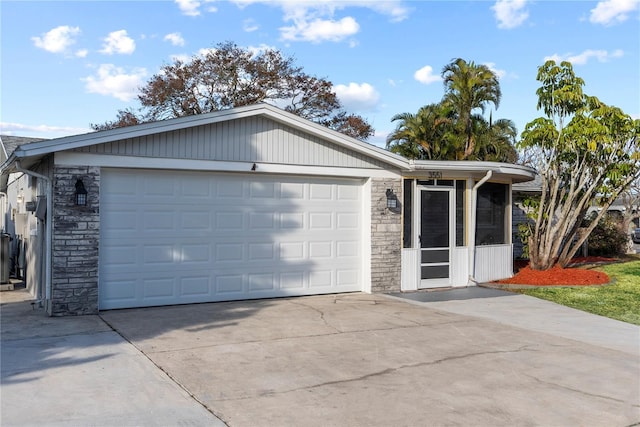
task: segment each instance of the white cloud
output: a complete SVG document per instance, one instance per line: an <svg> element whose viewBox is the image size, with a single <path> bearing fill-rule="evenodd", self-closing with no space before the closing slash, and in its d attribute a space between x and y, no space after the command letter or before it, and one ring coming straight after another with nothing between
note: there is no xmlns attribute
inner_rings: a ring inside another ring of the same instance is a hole
<svg viewBox="0 0 640 427"><path fill-rule="evenodd" d="M360 26L352 16L348 16L340 18L336 17L337 12L350 8L362 8L369 9L381 14L389 16L392 22L400 22L408 17L410 9L404 5L405 1L397 0L304 0L233 0L237 6L243 8L253 4L259 3L282 9L284 21L291 24L280 28L282 40L319 42L328 41L339 42L359 32ZM349 43L352 47L357 44L352 39Z"/></svg>
<svg viewBox="0 0 640 427"><path fill-rule="evenodd" d="M88 54L90 52L86 49L79 49L81 50L77 50L74 55L77 57L81 58L85 58Z"/></svg>
<svg viewBox="0 0 640 427"><path fill-rule="evenodd" d="M36 47L40 48L52 53L63 53L67 52L68 48L75 43L75 38L80 32L80 27L60 26L40 35L42 37L32 37L31 39Z"/></svg>
<svg viewBox="0 0 640 427"><path fill-rule="evenodd" d="M243 30L246 32L253 32L259 29L259 27L253 19L247 19L243 21Z"/></svg>
<svg viewBox="0 0 640 427"><path fill-rule="evenodd" d="M100 50L101 53L111 55L115 53L120 54L132 54L135 50L135 41L127 35L127 30L117 30L119 31L110 32L108 36L104 38L103 49Z"/></svg>
<svg viewBox="0 0 640 427"><path fill-rule="evenodd" d="M257 46L248 46L247 49L254 57L265 52L269 50L277 50L276 48L263 43Z"/></svg>
<svg viewBox="0 0 640 427"><path fill-rule="evenodd" d="M197 55L200 56L205 56L208 54L213 54L215 53L217 49L213 48L202 48L197 51Z"/></svg>
<svg viewBox="0 0 640 427"><path fill-rule="evenodd" d="M129 101L136 97L138 93L138 88L142 85L143 81L147 74L144 68L133 68L130 73L126 73L124 69L111 64L101 64L98 69L95 75L82 79L85 83L85 88L88 93L95 93L107 96L111 96L124 101Z"/></svg>
<svg viewBox="0 0 640 427"><path fill-rule="evenodd" d="M414 78L419 82L425 84L429 84L441 81L441 76L433 74L433 68L428 65L418 70L414 74Z"/></svg>
<svg viewBox="0 0 640 427"><path fill-rule="evenodd" d="M183 14L189 16L197 16L201 15L200 8L203 4L211 3L215 0L205 0L201 1L197 0L174 0ZM216 13L218 9L214 6L210 6L206 8L207 12Z"/></svg>
<svg viewBox="0 0 640 427"><path fill-rule="evenodd" d="M285 13L285 20L289 20L294 16L300 17L305 16L333 16L335 11L355 7L370 9L378 13L389 16L393 22L399 22L405 19L409 16L410 9L404 5L405 1L400 0L305 0L232 0L235 4L242 8L252 4L260 3L281 8Z"/></svg>
<svg viewBox="0 0 640 427"><path fill-rule="evenodd" d="M498 78L499 79L503 79L507 74L508 73L504 70L497 69L495 66L495 63L490 62L483 64L485 65L493 72L495 73Z"/></svg>
<svg viewBox="0 0 640 427"><path fill-rule="evenodd" d="M171 42L172 45L177 46L183 46L185 45L185 41L184 39L179 32L173 32L175 33L170 33L164 36L163 40Z"/></svg>
<svg viewBox="0 0 640 427"><path fill-rule="evenodd" d="M407 18L410 12L409 8L405 7L402 1L364 1L358 3L364 7L368 7L380 13L390 16L393 22L400 22Z"/></svg>
<svg viewBox="0 0 640 427"><path fill-rule="evenodd" d="M490 8L494 11L498 24L498 28L507 29L515 28L521 25L528 18L529 14L525 7L527 3L527 0L497 0L495 4Z"/></svg>
<svg viewBox="0 0 640 427"><path fill-rule="evenodd" d="M199 0L174 0L183 14L189 16L196 16L200 15L199 8L201 4Z"/></svg>
<svg viewBox="0 0 640 427"><path fill-rule="evenodd" d="M337 85L333 88L337 96L343 105L347 110L358 111L363 111L372 110L377 106L380 96L373 86L367 83L358 84L352 82L347 85Z"/></svg>
<svg viewBox="0 0 640 427"><path fill-rule="evenodd" d="M310 21L299 20L292 26L280 28L283 40L298 41L308 41L316 43L324 41L332 41L337 42L355 34L359 31L359 24L351 17L345 17L338 21L317 19Z"/></svg>
<svg viewBox="0 0 640 427"><path fill-rule="evenodd" d="M183 54L174 54L176 55L171 55L170 58L172 62L179 61L183 62L184 63L190 62L191 58L189 55Z"/></svg>
<svg viewBox="0 0 640 427"><path fill-rule="evenodd" d="M589 49L577 55L567 54L562 55L556 54L545 57L544 60L553 60L557 62L567 61L575 65L585 65L591 58L595 58L599 62L607 62L611 59L618 58L624 56L624 51L620 49L614 51L608 52L605 50L593 50Z"/></svg>
<svg viewBox="0 0 640 427"><path fill-rule="evenodd" d="M610 25L622 22L628 18L628 14L636 10L640 4L637 0L605 0L599 2L594 9L591 9L590 22L597 24Z"/></svg>
<svg viewBox="0 0 640 427"><path fill-rule="evenodd" d="M89 128L65 127L45 125L31 125L19 123L7 122L0 122L0 131L3 135L22 136L30 136L46 138L55 138L72 135L82 134L91 132L93 130Z"/></svg>

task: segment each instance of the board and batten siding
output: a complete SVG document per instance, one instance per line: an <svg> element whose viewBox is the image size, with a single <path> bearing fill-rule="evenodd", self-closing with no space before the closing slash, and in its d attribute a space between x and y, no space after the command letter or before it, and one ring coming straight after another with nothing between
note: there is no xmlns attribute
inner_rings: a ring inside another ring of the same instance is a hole
<svg viewBox="0 0 640 427"><path fill-rule="evenodd" d="M369 169L382 169L386 167L383 163L352 150L344 148L265 117L250 117L174 131L127 139L75 149L76 152L127 156L246 162L323 166Z"/></svg>

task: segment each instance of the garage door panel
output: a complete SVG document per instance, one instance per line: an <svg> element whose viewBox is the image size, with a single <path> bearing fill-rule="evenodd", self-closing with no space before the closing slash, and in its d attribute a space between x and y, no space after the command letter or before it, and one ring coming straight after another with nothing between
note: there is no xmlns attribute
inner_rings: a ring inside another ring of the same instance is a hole
<svg viewBox="0 0 640 427"><path fill-rule="evenodd" d="M291 272L281 273L280 276L280 289L286 290L291 289L304 289L305 279L305 271L289 271Z"/></svg>
<svg viewBox="0 0 640 427"><path fill-rule="evenodd" d="M320 200L324 201L332 199L332 186L328 184L309 184L310 192L310 200Z"/></svg>
<svg viewBox="0 0 640 427"><path fill-rule="evenodd" d="M207 274L207 276L198 276L183 278L180 282L180 294L187 297L192 296L201 296L205 297L209 295L210 291L210 278Z"/></svg>
<svg viewBox="0 0 640 427"><path fill-rule="evenodd" d="M175 279L163 276L161 277L152 277L142 280L142 300L147 300L173 298L175 295Z"/></svg>
<svg viewBox="0 0 640 427"><path fill-rule="evenodd" d="M179 225L181 230L195 231L200 233L205 232L212 232L212 216L210 211L206 210L198 210L196 211L187 212L183 212L180 216L180 220Z"/></svg>
<svg viewBox="0 0 640 427"><path fill-rule="evenodd" d="M314 269L310 274L309 285L311 289L314 289L331 287L333 283L333 279L334 271L327 269L324 270L320 269Z"/></svg>
<svg viewBox="0 0 640 427"><path fill-rule="evenodd" d="M336 273L336 285L338 288L351 287L359 282L359 271L355 269L338 269Z"/></svg>
<svg viewBox="0 0 640 427"><path fill-rule="evenodd" d="M243 229L243 224L244 224L242 212L234 211L227 211L223 212L218 212L214 213L215 217L215 225L218 230L239 231Z"/></svg>
<svg viewBox="0 0 640 427"><path fill-rule="evenodd" d="M271 242L267 243L254 243L248 245L248 256L247 261L251 263L269 261L275 261L276 252L274 248L275 244Z"/></svg>
<svg viewBox="0 0 640 427"><path fill-rule="evenodd" d="M219 275L214 278L215 284L215 288L216 294L223 296L223 298L228 298L232 294L236 294L240 297L242 296L244 279L243 281L243 275L240 274L232 275Z"/></svg>
<svg viewBox="0 0 640 427"><path fill-rule="evenodd" d="M305 228L305 214L301 212L286 212L280 214L279 219L279 223L280 229L285 230L289 229L294 230L299 230Z"/></svg>
<svg viewBox="0 0 640 427"><path fill-rule="evenodd" d="M108 169L103 171L101 187L100 309L298 295L361 290L362 238L362 185L360 181L339 179L275 177L260 175L236 175L193 172L143 171L124 171Z"/></svg>
<svg viewBox="0 0 640 427"><path fill-rule="evenodd" d="M300 200L304 198L305 192L305 188L304 184L300 183L280 183L280 198L285 199Z"/></svg>

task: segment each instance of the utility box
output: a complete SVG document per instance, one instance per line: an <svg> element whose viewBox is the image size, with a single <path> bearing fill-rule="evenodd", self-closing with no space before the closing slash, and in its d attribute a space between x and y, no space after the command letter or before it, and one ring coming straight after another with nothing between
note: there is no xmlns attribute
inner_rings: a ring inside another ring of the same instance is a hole
<svg viewBox="0 0 640 427"><path fill-rule="evenodd" d="M10 281L9 275L10 265L10 244L11 236L3 232L0 236L0 283L9 283Z"/></svg>

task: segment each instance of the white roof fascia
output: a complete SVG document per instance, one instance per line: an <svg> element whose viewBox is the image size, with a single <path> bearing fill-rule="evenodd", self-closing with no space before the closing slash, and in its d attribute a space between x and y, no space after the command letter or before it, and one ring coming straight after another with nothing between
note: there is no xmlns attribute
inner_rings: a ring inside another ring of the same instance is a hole
<svg viewBox="0 0 640 427"><path fill-rule="evenodd" d="M263 115L277 121L310 133L344 147L400 168L408 167L408 161L402 157L382 149L347 136L307 120L268 104L263 103L209 113L154 122L128 127L119 128L27 144L20 147L13 153L16 158L36 156L120 140L179 130L187 128L254 116Z"/></svg>
<svg viewBox="0 0 640 427"><path fill-rule="evenodd" d="M496 175L509 176L515 182L524 182L533 180L537 172L532 168L527 166L496 162L474 161L425 161L419 160L417 161L409 161L410 165L411 171L434 171L472 173L484 174L489 170L493 171Z"/></svg>
<svg viewBox="0 0 640 427"><path fill-rule="evenodd" d="M223 110L204 114L164 120L108 130L76 135L23 145L16 150L17 157L27 157L46 154L93 145L111 142L119 140L144 136L165 132L169 132L186 128L255 115L255 110L262 106L241 107L237 109Z"/></svg>

